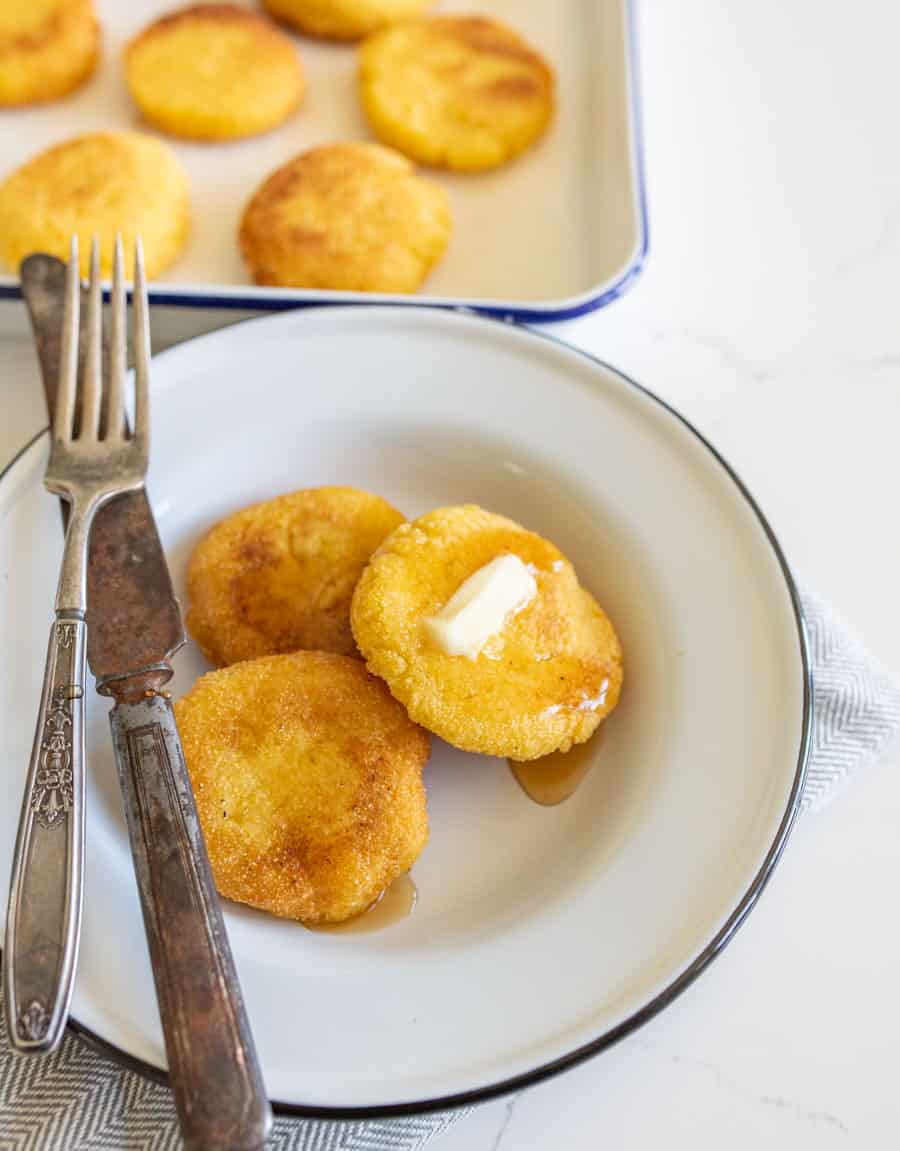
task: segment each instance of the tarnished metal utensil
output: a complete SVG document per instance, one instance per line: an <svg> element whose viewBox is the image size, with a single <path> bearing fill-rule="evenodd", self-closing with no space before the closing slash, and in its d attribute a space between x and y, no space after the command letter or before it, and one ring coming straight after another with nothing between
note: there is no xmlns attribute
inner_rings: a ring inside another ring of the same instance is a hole
<svg viewBox="0 0 900 1151"><path fill-rule="evenodd" d="M94 523L88 566L88 659L100 691L115 698L111 727L169 1063L170 1079L186 1146L192 1151L252 1151L263 1146L272 1118L209 865L171 704L160 690L172 675L170 658L184 640L181 618L154 520L143 489L100 508ZM52 257L35 254L22 264L22 285L34 328L49 404L59 349L54 336L61 316L63 265Z"/></svg>

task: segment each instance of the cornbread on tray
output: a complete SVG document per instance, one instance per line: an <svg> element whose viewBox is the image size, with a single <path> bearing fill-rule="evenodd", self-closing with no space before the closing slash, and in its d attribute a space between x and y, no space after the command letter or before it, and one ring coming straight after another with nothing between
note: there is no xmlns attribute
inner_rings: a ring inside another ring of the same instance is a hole
<svg viewBox="0 0 900 1151"><path fill-rule="evenodd" d="M411 162L396 152L371 143L343 143L316 148L294 157L265 180L246 207L238 234L242 253L257 284L352 291L414 292L444 253L452 229L448 196L438 184L417 175Z"/></svg>
<svg viewBox="0 0 900 1151"><path fill-rule="evenodd" d="M262 14L233 4L209 3L190 6L164 15L131 40L125 51L126 78L131 96L148 122L171 135L197 139L224 140L267 132L287 119L300 104L304 90L304 74L294 42Z"/></svg>
<svg viewBox="0 0 900 1151"><path fill-rule="evenodd" d="M92 0L0 0L0 105L24 105L54 100L67 95L87 80L95 70L99 54L100 30Z"/></svg>
<svg viewBox="0 0 900 1151"><path fill-rule="evenodd" d="M436 0L262 0L270 14L308 35L335 40L356 40L392 23L420 15L433 4Z"/></svg>
<svg viewBox="0 0 900 1151"><path fill-rule="evenodd" d="M154 277L174 261L185 244L190 226L190 202L187 176L171 149L156 137L132 132L100 132L71 139L44 151L13 172L0 186L0 258L14 272L25 255L41 250L67 260L73 232L79 236L82 274L87 276L92 236L99 237L101 272L105 277L111 274L116 232L122 235L126 250L126 265L131 265L135 237L141 235L148 277Z"/></svg>
<svg viewBox="0 0 900 1151"><path fill-rule="evenodd" d="M420 163L463 171L476 171L498 167L530 147L546 130L554 113L554 73L543 57L514 31L500 22L481 17L441 16L398 24L374 35L360 47L359 81L362 104L377 138Z"/></svg>

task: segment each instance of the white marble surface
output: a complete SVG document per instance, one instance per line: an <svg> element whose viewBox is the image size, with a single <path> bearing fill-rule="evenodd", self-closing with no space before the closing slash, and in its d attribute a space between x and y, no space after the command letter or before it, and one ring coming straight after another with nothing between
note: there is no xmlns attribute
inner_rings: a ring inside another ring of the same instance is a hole
<svg viewBox="0 0 900 1151"><path fill-rule="evenodd" d="M640 22L652 250L645 274L627 298L605 311L555 330L631 373L677 406L716 442L759 498L801 579L834 605L882 662L900 678L899 560L896 502L900 491L900 329L896 281L900 258L900 155L896 143L898 13L880 0L863 0L852 6L781 0L642 0ZM900 751L851 785L826 812L803 818L766 893L730 948L680 1000L645 1028L600 1058L516 1098L486 1104L431 1145L434 1151L543 1151L550 1147L592 1151L597 1147L744 1148L885 1148L896 1145L900 1121L900 918L896 913L900 850ZM41 422L41 404L29 345L7 339L2 346L3 401L0 460L5 460Z"/></svg>
<svg viewBox="0 0 900 1151"><path fill-rule="evenodd" d="M564 335L626 370L674 403L714 440L758 496L802 581L830 600L881 661L900 677L898 498L900 494L900 333L897 274L900 263L900 154L896 147L898 13L893 6L869 0L852 6L781 0L642 0L640 22L652 250L645 274L628 297L604 312L563 327ZM852 784L825 812L803 818L767 891L732 945L678 1003L607 1054L514 1100L487 1104L432 1144L434 1151L593 1151L597 1148L815 1149L896 1147L900 1125L900 920L896 914L900 850L900 752Z"/></svg>

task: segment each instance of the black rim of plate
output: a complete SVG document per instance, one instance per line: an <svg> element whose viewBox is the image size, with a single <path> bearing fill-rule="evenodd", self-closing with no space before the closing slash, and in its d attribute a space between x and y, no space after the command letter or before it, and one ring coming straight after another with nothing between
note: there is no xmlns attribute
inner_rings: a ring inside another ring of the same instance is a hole
<svg viewBox="0 0 900 1151"><path fill-rule="evenodd" d="M806 631L799 593L783 551L773 529L740 476L695 426L663 399L615 367L551 334L517 325L516 330L527 338L545 341L600 367L666 410L708 451L735 485L756 517L782 572L794 612L803 673L803 709L797 765L786 809L773 841L753 881L725 923L689 966L654 998L622 1022L592 1040L555 1059L513 1077L446 1096L384 1105L333 1107L271 1101L275 1115L311 1119L352 1120L400 1117L464 1108L537 1084L561 1073L602 1052L642 1026L677 998L729 943L757 901L781 856L799 810L811 744L813 686ZM70 1016L68 1028L90 1046L127 1069L168 1086L167 1071L126 1052ZM0 473L0 484L34 444L48 432L46 428L30 439ZM492 326L514 326L496 319L463 312L467 321ZM405 306L380 305L386 311L406 310ZM369 309L352 307L343 311L362 313ZM255 323L255 317L232 327ZM173 352L191 340L173 346ZM320 309L303 309L303 315Z"/></svg>

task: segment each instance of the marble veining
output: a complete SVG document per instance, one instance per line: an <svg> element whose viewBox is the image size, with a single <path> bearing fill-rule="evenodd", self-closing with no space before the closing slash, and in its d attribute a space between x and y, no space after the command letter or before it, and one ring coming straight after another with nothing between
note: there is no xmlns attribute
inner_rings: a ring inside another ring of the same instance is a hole
<svg viewBox="0 0 900 1151"><path fill-rule="evenodd" d="M787 1111L799 1120L810 1123L827 1125L835 1128L845 1134L850 1135L850 1126L839 1116L827 1111L810 1107L801 1101L782 1096L765 1093L757 1093L743 1085L726 1073L722 1067L711 1061L673 1054L671 1058L672 1063L699 1070L711 1075L717 1087L750 1103Z"/></svg>
<svg viewBox="0 0 900 1151"><path fill-rule="evenodd" d="M498 1151L506 1136L517 1104L520 1098L520 1094L516 1094L509 1097L506 1101L499 1128L498 1128L490 1151Z"/></svg>

